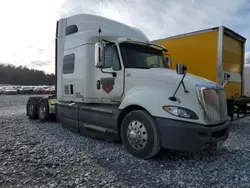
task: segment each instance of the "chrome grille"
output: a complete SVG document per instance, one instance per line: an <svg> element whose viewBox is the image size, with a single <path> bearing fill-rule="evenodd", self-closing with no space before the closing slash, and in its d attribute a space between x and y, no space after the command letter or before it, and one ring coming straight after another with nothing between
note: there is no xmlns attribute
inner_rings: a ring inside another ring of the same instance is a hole
<svg viewBox="0 0 250 188"><path fill-rule="evenodd" d="M199 87L199 89L197 90L199 101L203 111L205 120L207 124L216 124L224 121L228 119L227 110L227 106L225 93L223 88L221 87L217 87L213 86L215 87Z"/></svg>

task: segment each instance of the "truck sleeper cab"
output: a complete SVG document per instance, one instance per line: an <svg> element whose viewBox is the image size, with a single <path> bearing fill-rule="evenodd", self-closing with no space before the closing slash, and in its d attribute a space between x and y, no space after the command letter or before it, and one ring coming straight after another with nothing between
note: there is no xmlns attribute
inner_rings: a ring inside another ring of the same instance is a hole
<svg viewBox="0 0 250 188"><path fill-rule="evenodd" d="M223 87L206 79L182 72L178 74L173 70L169 69L163 54L167 49L161 46L148 42L148 38L139 30L115 21L93 15L81 14L62 19L58 21L56 41L56 71L57 77L56 94L57 100L55 110L56 118L64 127L84 135L97 136L101 133L121 140L128 152L134 156L145 159L155 156L161 148L189 151L198 151L203 149L209 144L216 144L227 139L229 132L229 128L225 95ZM177 87L183 77L182 87ZM67 33L73 25L74 31Z"/></svg>

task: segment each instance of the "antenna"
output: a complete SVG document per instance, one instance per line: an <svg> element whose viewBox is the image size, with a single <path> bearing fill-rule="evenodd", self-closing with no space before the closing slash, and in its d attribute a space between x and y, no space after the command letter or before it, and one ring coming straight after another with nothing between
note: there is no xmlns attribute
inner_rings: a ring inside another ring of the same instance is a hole
<svg viewBox="0 0 250 188"><path fill-rule="evenodd" d="M102 18L100 18L99 29L98 28L99 38L99 42L101 42L101 36L100 38L101 28L101 20ZM103 4L103 0L101 2L101 8L100 6L101 11L100 9L101 17L102 17L102 11Z"/></svg>

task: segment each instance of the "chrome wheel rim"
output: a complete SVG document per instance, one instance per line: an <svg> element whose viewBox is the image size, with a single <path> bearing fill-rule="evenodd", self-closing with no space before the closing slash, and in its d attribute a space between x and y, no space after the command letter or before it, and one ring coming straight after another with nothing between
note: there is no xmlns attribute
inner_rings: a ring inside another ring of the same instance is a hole
<svg viewBox="0 0 250 188"><path fill-rule="evenodd" d="M138 150L142 149L146 146L148 138L147 132L145 127L141 122L137 121L132 121L129 125L127 131L127 136L129 143L133 148Z"/></svg>

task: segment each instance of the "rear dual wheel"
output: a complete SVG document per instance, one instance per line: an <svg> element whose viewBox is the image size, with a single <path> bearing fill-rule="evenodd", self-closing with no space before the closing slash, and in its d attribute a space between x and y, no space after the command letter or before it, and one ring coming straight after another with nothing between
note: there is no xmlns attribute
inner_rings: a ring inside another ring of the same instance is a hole
<svg viewBox="0 0 250 188"><path fill-rule="evenodd" d="M39 119L43 122L51 120L51 114L49 112L49 108L48 99L44 98L36 97L32 97L30 98L29 99L26 107L27 109L27 116L31 119Z"/></svg>
<svg viewBox="0 0 250 188"><path fill-rule="evenodd" d="M38 105L40 98L38 97L30 97L27 104L26 108L27 112L27 116L31 119L38 119Z"/></svg>
<svg viewBox="0 0 250 188"><path fill-rule="evenodd" d="M41 122L43 122L50 121L51 119L51 115L49 111L49 108L48 99L41 99L38 105L38 116Z"/></svg>
<svg viewBox="0 0 250 188"><path fill-rule="evenodd" d="M153 157L159 152L161 147L160 140L160 135L155 122L153 118L148 112L141 110L134 110L136 111L132 111L126 115L122 123L121 128L121 138L126 150L131 154L136 157L144 159L148 159Z"/></svg>

